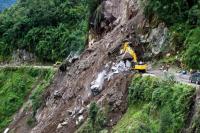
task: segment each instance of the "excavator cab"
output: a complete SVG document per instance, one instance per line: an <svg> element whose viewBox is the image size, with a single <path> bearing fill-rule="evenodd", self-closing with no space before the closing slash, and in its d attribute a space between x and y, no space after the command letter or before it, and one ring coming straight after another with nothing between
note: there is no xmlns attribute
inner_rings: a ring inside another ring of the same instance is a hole
<svg viewBox="0 0 200 133"><path fill-rule="evenodd" d="M130 58L133 65L133 68L131 69L136 70L140 72L145 73L147 71L148 65L145 63L140 61L139 63L137 57L137 56L135 52L130 46L129 44L131 44L127 41L125 41L122 46L121 51L120 49L120 54L122 54L126 55L127 59L129 58L130 61ZM124 59L126 59L125 57Z"/></svg>

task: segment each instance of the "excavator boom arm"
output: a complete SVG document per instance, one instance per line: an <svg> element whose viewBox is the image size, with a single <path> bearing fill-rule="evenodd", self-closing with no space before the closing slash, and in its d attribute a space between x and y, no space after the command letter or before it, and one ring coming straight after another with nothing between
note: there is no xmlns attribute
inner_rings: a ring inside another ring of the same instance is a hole
<svg viewBox="0 0 200 133"><path fill-rule="evenodd" d="M123 46L123 50L122 48L123 52L128 52L132 57L134 62L137 62L137 57L135 52L129 45L127 41Z"/></svg>

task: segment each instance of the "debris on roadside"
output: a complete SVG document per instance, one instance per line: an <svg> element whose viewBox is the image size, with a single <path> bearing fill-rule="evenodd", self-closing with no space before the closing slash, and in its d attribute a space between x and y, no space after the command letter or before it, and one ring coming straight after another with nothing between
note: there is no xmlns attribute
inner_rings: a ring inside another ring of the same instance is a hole
<svg viewBox="0 0 200 133"><path fill-rule="evenodd" d="M104 82L105 80L109 81L115 74L118 74L123 72L128 71L131 69L131 62L129 61L123 62L125 61L121 61L117 63L111 63L112 65L110 68L109 64L106 64L105 66L105 70L104 70L98 74L97 78L95 79L97 80L92 81L91 84L90 88L92 92L92 93L95 97L97 95L102 91Z"/></svg>
<svg viewBox="0 0 200 133"><path fill-rule="evenodd" d="M63 61L59 68L60 71L65 72L67 69L67 67L70 67L72 63L73 64L76 60L79 60L80 56L78 53L79 52L71 52L67 58Z"/></svg>
<svg viewBox="0 0 200 133"><path fill-rule="evenodd" d="M98 74L97 79L92 82L91 85L91 90L93 94L94 95L98 95L101 91L103 87L104 82L106 74L107 73L106 70L104 70Z"/></svg>

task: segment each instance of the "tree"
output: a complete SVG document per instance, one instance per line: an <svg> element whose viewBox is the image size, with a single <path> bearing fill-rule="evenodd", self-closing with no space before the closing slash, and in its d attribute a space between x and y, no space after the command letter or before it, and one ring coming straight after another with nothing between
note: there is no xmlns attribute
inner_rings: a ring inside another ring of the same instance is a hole
<svg viewBox="0 0 200 133"><path fill-rule="evenodd" d="M188 13L189 8L190 8L187 1L185 0L148 0L145 8L145 12L146 16L150 17L150 16L154 15L158 16L161 20L165 21L168 25L171 25L178 22L187 21ZM194 4L193 2L192 4Z"/></svg>
<svg viewBox="0 0 200 133"><path fill-rule="evenodd" d="M20 0L16 5L6 10L0 14L0 42L7 46L6 48L0 48L0 56L4 57L7 56L11 56L12 51L18 49L24 49L35 54L40 60L45 61L49 61L51 62L64 59L69 55L71 51L81 51L84 47L86 39L86 35L88 30L88 5L87 0L80 0L82 1L74 0Z"/></svg>

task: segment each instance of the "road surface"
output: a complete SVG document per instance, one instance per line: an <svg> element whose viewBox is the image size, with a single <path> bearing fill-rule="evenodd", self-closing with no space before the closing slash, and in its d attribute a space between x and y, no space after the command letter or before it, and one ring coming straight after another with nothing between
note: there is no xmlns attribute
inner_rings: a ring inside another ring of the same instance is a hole
<svg viewBox="0 0 200 133"><path fill-rule="evenodd" d="M22 68L20 67L27 68L33 68L46 69L52 69L57 70L57 68L52 66L46 66L34 65L36 66L32 65L34 66L30 65L25 66L27 65L0 65L0 69L9 68Z"/></svg>
<svg viewBox="0 0 200 133"><path fill-rule="evenodd" d="M190 82L189 80L190 74L186 74L178 73L174 71L171 71L167 72L174 76L175 80L178 82L189 85L196 87L199 86L199 85L191 83ZM147 74L148 75L149 73L150 76L154 76L162 78L164 78L165 72L162 70L156 69L154 70L149 70Z"/></svg>

